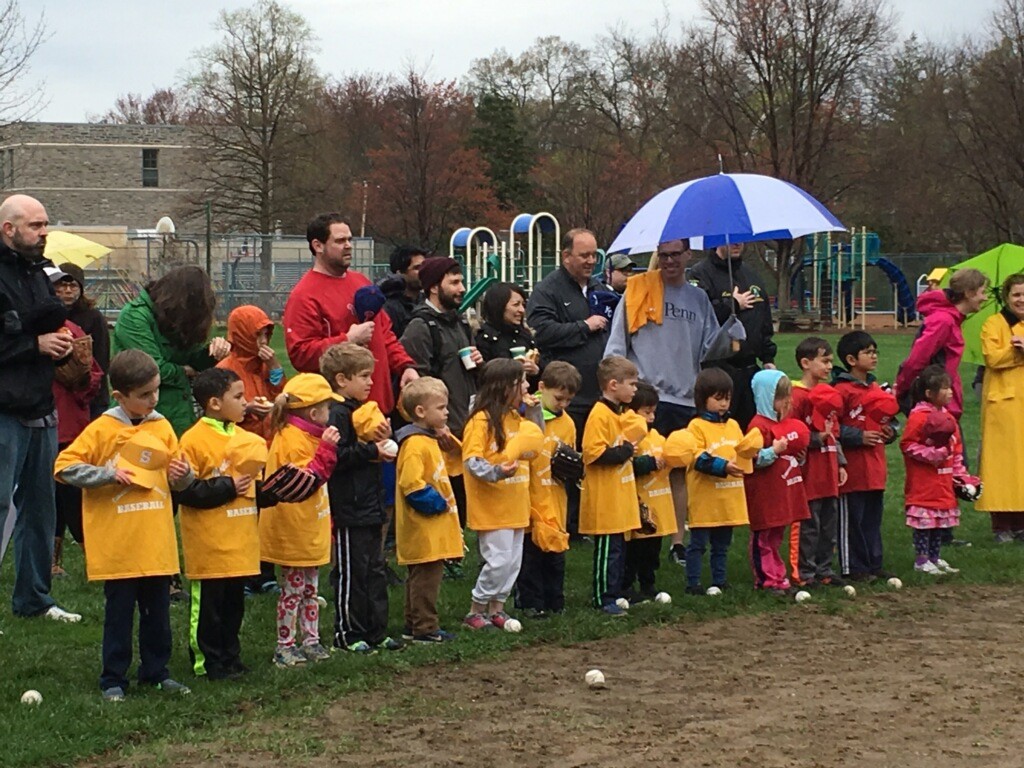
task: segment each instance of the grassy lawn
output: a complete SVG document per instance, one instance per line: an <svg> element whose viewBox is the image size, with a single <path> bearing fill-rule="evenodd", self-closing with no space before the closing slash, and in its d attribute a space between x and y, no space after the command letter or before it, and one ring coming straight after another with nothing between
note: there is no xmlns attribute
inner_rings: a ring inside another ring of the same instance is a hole
<svg viewBox="0 0 1024 768"><path fill-rule="evenodd" d="M546 643L566 644L620 634L654 623L688 621L762 611L786 610L789 605L753 592L746 555L747 531L739 531L730 553L729 580L737 587L721 598L683 598L683 569L666 561L659 572L659 586L676 598L673 606L637 606L626 619L607 619L587 607L591 550L585 543L569 552L567 578L568 610L564 616L541 622L528 622L522 635L460 633L457 641L445 647L412 647L400 653L365 658L336 654L330 661L304 669L279 671L269 664L274 645L275 598L265 595L249 600L243 634L243 656L253 671L240 683L197 681L189 672L186 639L188 608L181 604L171 608L175 644L171 674L193 686L193 696L172 699L133 687L122 705L103 705L98 689L103 603L101 586L85 582L82 555L76 546L68 548L65 565L70 575L53 586L58 601L86 616L80 625L61 625L41 620L13 619L8 606L12 572L9 559L0 572L0 625L6 634L0 640L0 720L5 724L1 764L7 767L66 764L94 754L115 754L143 748L155 755L173 755L175 743L197 743L228 735L236 743L275 749L262 726L273 716L311 717L348 692L388 684L394 673L420 664L460 662L500 655L514 647ZM996 547L989 533L987 516L966 511L960 534L975 546L946 552L947 559L964 571L955 579L971 583L999 583L1021 581L1021 551L1015 546ZM903 469L897 446L889 447L890 489L886 503L885 534L887 567L901 574L909 588L926 582L912 571L913 552L901 512ZM458 582L444 582L440 604L443 625L454 630L467 609L471 578ZM881 379L891 381L910 344L911 335L879 335ZM314 728L294 729L286 750L293 757L320 752L323 743ZM964 434L973 454L978 444L978 403L968 395ZM780 368L793 372L793 350L800 336L779 336ZM830 592L817 592L814 599L831 610L847 610L850 602ZM392 630L401 631L402 590L391 591ZM20 694L31 687L41 691L45 700L39 708L19 705ZM321 613L321 632L328 637L334 614L329 607ZM474 553L468 559L466 573L476 573ZM885 586L858 587L862 596ZM965 369L964 378L969 383L974 373ZM320 584L327 585L326 568Z"/></svg>

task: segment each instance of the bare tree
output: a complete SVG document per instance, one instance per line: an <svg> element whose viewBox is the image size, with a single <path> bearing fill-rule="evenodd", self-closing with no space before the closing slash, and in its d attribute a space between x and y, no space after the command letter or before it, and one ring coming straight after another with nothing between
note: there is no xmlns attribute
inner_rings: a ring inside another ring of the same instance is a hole
<svg viewBox="0 0 1024 768"><path fill-rule="evenodd" d="M30 84L24 82L30 70L30 61L46 37L44 16L41 14L34 24L23 16L18 0L4 0L0 5L0 125L31 119L45 106L44 90L42 83Z"/></svg>
<svg viewBox="0 0 1024 768"><path fill-rule="evenodd" d="M261 286L269 289L272 275L272 236L278 221L292 214L303 202L293 178L289 178L299 158L310 145L310 130L303 118L320 91L320 79L312 59L314 35L306 20L273 0L259 0L253 7L235 11L222 11L216 27L224 36L220 43L196 54L197 69L187 81L195 112L195 131L206 157L200 181L222 224L256 231L263 235L261 251ZM294 194L281 194L287 188Z"/></svg>
<svg viewBox="0 0 1024 768"><path fill-rule="evenodd" d="M127 93L120 96L115 100L114 106L101 116L92 120L96 122L112 124L136 124L169 125L185 124L191 122L192 118L185 99L179 92L172 88L157 88L148 98L138 93Z"/></svg>

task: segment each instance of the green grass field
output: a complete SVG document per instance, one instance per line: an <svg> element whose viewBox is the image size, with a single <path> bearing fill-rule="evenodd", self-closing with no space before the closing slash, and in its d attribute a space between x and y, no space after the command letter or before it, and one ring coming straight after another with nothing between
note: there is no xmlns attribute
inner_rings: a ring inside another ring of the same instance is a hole
<svg viewBox="0 0 1024 768"><path fill-rule="evenodd" d="M9 598L12 573L10 557L0 572L0 626L6 634L0 640L0 719L5 726L0 762L3 766L62 765L90 756L145 750L147 765L175 755L175 744L198 744L218 738L253 747L286 752L293 758L318 753L323 747L315 728L291 728L284 745L265 726L272 717L300 721L317 714L345 693L388 684L395 673L418 665L496 657L521 645L550 643L567 644L629 632L648 624L700 620L753 612L787 610L791 604L753 592L746 555L747 531L739 531L729 557L730 582L736 587L720 599L683 597L683 569L663 561L658 585L676 598L673 606L637 606L626 619L608 619L587 607L591 547L582 543L569 553L567 579L568 610L564 616L541 622L528 622L522 635L459 633L458 641L444 647L413 647L402 652L365 658L336 654L330 661L304 669L278 670L269 663L274 645L275 597L261 596L249 600L243 634L243 657L253 670L244 681L211 683L195 679L189 671L186 639L187 605L172 607L175 646L171 674L193 686L193 696L172 698L133 687L125 704L102 704L98 689L103 603L101 585L86 583L81 550L69 546L65 563L70 576L54 583L54 595L63 605L85 615L80 625L62 625L43 620L19 620L10 615ZM987 516L966 511L960 534L975 546L946 552L948 559L964 571L955 580L970 583L1001 583L1021 581L1023 549L993 544ZM888 448L890 479L886 503L885 534L887 567L899 573L910 588L924 584L927 578L913 574L911 541L901 515L903 467L897 446ZM458 582L444 582L440 605L443 626L456 630L467 608L471 578ZM879 378L891 381L910 344L911 335L878 335L880 354ZM964 419L965 437L973 451L978 446L978 403L970 394ZM780 368L793 371L792 353L799 336L780 336ZM855 610L857 605L826 591L815 598L833 611ZM397 633L401 627L402 590L391 591L392 629ZM21 706L20 693L32 687L41 691L45 700L40 707ZM328 637L333 617L329 607L321 615L322 634ZM858 588L862 597L886 587L872 585ZM468 558L466 573L475 573L475 554ZM964 379L969 382L974 374L965 368Z"/></svg>

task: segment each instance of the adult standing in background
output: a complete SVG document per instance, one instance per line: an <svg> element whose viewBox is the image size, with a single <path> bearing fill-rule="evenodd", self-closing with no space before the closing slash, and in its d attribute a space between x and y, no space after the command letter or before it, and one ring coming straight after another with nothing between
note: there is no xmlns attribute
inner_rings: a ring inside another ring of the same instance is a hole
<svg viewBox="0 0 1024 768"><path fill-rule="evenodd" d="M608 287L613 291L621 295L625 292L626 284L636 265L634 261L626 254L618 253L608 257L607 282Z"/></svg>
<svg viewBox="0 0 1024 768"><path fill-rule="evenodd" d="M220 336L207 341L213 323L216 300L208 274L198 266L188 265L175 268L141 290L139 295L123 307L114 328L112 338L112 354L129 349L139 349L150 355L157 363L161 378L157 411L169 421L178 437L196 422L197 416L191 390L191 381L198 372L212 367L230 353L230 344Z"/></svg>
<svg viewBox="0 0 1024 768"><path fill-rule="evenodd" d="M998 543L1024 540L1024 486L1020 479L1024 466L1024 353L1024 274L1017 273L1007 278L1001 288L1002 310L985 321L981 331L981 344L986 366L982 390L982 418L980 475L983 485L983 494L975 503L975 509L990 513L993 532Z"/></svg>
<svg viewBox="0 0 1024 768"><path fill-rule="evenodd" d="M54 285L57 296L64 304L68 311L68 318L92 338L93 357L104 373L97 393L90 405L90 417L95 418L109 408L109 395L106 374L110 359L110 334L106 319L95 305L95 301L85 293L85 275L81 267L70 263L65 263L59 267L64 274Z"/></svg>
<svg viewBox="0 0 1024 768"><path fill-rule="evenodd" d="M659 390L659 400L654 426L663 436L686 427L696 414L694 399L694 385L703 361L721 359L729 350L729 337L720 325L707 294L687 281L685 271L691 256L689 241L676 239L659 245L657 251L657 268L630 278L623 299L616 308L605 355L622 355L637 364L641 378ZM674 469L669 475L679 532L672 536L672 557L679 564L686 562L682 539L687 509L687 498L684 469Z"/></svg>
<svg viewBox="0 0 1024 768"><path fill-rule="evenodd" d="M55 402L52 390L55 362L67 358L72 351L72 335L62 328L68 314L43 270L48 218L43 204L27 195L12 195L0 204L0 409L0 532L6 530L8 514L16 514L13 532L15 559L12 612L20 617L44 616L58 621L77 622L82 616L61 609L51 595L51 572L56 518L53 473L57 449Z"/></svg>
<svg viewBox="0 0 1024 768"><path fill-rule="evenodd" d="M307 241L315 263L293 289L286 303L284 314L285 337L289 358L298 372L319 373L319 361L326 349L340 342L348 341L367 347L376 359L369 399L377 403L384 413L390 413L396 405L391 376L399 376L399 387L418 377L414 362L397 340L388 313L380 312L372 319L359 322L353 309L356 290L372 284L367 277L351 269L353 244L350 226L339 213L318 214L307 226Z"/></svg>
<svg viewBox="0 0 1024 768"><path fill-rule="evenodd" d="M396 337L401 338L414 310L422 298L419 277L419 268L428 255L427 250L414 246L398 246L391 255L389 264L392 273L378 284L386 297L384 309L391 321Z"/></svg>
<svg viewBox="0 0 1024 768"><path fill-rule="evenodd" d="M771 309L766 292L759 284L758 276L742 259L743 245L734 244L710 250L705 258L689 270L689 278L692 283L706 292L720 324L724 324L734 311L745 329L746 339L740 342L739 349L728 357L714 364L729 373L734 385L730 413L744 431L756 412L751 383L753 376L760 370L758 359L766 368L773 369L777 350L773 337L774 329Z"/></svg>
<svg viewBox="0 0 1024 768"><path fill-rule="evenodd" d="M527 376L533 381L540 372L539 365L531 357L523 358L523 354L537 348L532 331L525 325L526 305L526 293L520 286L510 283L495 283L488 288L481 304L482 323L477 335L477 346L484 361L496 358L520 358Z"/></svg>
<svg viewBox="0 0 1024 768"><path fill-rule="evenodd" d="M565 233L561 245L561 265L535 286L527 304L527 322L534 332L534 339L541 352L540 370L550 362L557 360L572 364L581 374L582 386L566 410L576 426L578 449L590 410L601 395L597 382L597 367L604 355L604 349L608 336L608 320L603 315L591 313L589 294L606 288L593 274L597 258L597 242L593 233L586 229L574 228ZM575 485L568 484L568 531L575 534L579 510L579 492Z"/></svg>

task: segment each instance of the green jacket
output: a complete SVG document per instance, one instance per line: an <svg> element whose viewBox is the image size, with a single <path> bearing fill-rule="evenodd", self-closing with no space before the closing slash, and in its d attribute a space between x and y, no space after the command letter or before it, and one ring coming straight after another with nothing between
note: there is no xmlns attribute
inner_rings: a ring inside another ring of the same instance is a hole
<svg viewBox="0 0 1024 768"><path fill-rule="evenodd" d="M208 353L206 343L184 350L177 349L158 329L154 313L154 306L147 291L141 290L139 295L122 308L112 334L112 355L127 349L140 349L153 357L159 367L161 382L157 411L168 419L178 437L196 422L197 416L194 408L190 382L184 370L184 366L190 366L197 371L206 370L216 363Z"/></svg>

